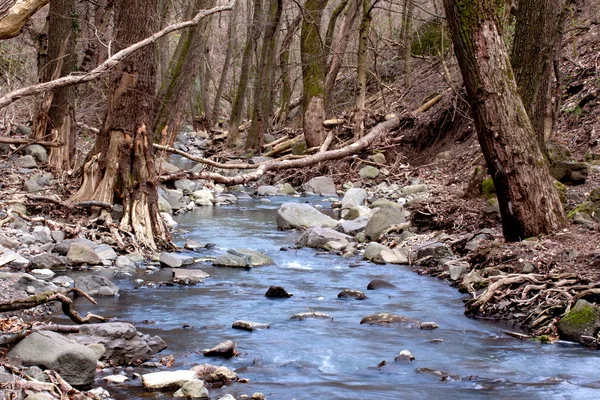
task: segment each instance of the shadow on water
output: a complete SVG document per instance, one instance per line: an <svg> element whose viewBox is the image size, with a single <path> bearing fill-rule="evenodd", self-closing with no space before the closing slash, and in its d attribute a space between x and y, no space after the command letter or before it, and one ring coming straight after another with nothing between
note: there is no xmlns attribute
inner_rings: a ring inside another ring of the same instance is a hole
<svg viewBox="0 0 600 400"><path fill-rule="evenodd" d="M177 369L207 362L225 365L250 380L250 384L235 383L219 389L211 389L211 399L227 393L237 396L261 391L270 399L437 399L598 398L597 353L569 344L543 345L527 341L518 341L501 334L501 325L467 318L463 314L463 296L444 282L416 274L407 266L376 265L329 255L318 255L311 249L279 250L292 245L301 233L294 231L277 231L275 223L276 210L287 198L273 197L269 204L256 200L245 200L234 206L201 208L178 217L179 228L187 232L176 236L175 241L181 245L188 239L216 243L214 248L196 253L197 257L214 256L229 248L248 248L265 252L276 261L276 265L251 269L218 268L204 262L193 265L212 275L201 285L185 287L135 288L133 281L138 278L159 281L168 279L172 271L164 269L151 274L140 272L134 277L112 277L122 290L118 298L100 299L97 308L78 301L78 307L135 323L141 331L159 335L170 345L163 353L175 355ZM433 331L359 325L360 318L377 312L389 312L425 321L434 321L441 327ZM106 387L116 399L168 398L170 393L148 393L141 390L139 381L125 385L110 385ZM206 359L200 351L228 339L237 341L240 356L230 360ZM231 329L231 324L238 318L270 324L270 329L248 332ZM293 314L309 310L326 312L333 320L289 320ZM289 299L268 299L263 296L270 285L281 285L295 295ZM364 290L369 298L363 301L338 300L337 295L343 288ZM367 283L376 277L396 284L396 289L366 292ZM403 349L409 349L417 359L410 363L394 362L394 357ZM442 380L437 374L416 372L417 367L443 371L451 376ZM319 198L292 199L324 205ZM381 368L375 368L383 359L389 363Z"/></svg>

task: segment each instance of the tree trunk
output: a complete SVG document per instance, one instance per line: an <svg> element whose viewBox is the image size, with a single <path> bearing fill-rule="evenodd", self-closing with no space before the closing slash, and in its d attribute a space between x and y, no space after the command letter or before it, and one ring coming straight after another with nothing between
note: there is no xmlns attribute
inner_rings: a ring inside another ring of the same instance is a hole
<svg viewBox="0 0 600 400"><path fill-rule="evenodd" d="M328 71L325 84L325 95L327 107L329 109L329 101L338 75L342 65L342 63L350 37L350 32L358 13L360 0L350 0L350 4L343 22L338 33L336 43L333 51L333 55L330 63L328 67Z"/></svg>
<svg viewBox="0 0 600 400"><path fill-rule="evenodd" d="M302 15L298 15L292 22L288 24L286 35L282 41L280 48L279 59L279 66L281 70L281 96L279 112L277 113L276 120L279 123L284 123L287 119L290 108L291 97L293 92L293 88L289 77L290 69L289 61L290 53L290 49L296 31L300 25Z"/></svg>
<svg viewBox="0 0 600 400"><path fill-rule="evenodd" d="M4 0L0 6L0 40L8 39L19 35L23 26L29 19L33 15L42 7L48 4L49 0Z"/></svg>
<svg viewBox="0 0 600 400"><path fill-rule="evenodd" d="M561 13L564 7L565 0L520 0L517 12L514 41L511 57L511 61L520 95L536 134L541 150L546 154L546 141L550 136L554 125L552 121L555 117L553 113L552 101L553 91L554 69L553 65L555 52L559 50L562 27Z"/></svg>
<svg viewBox="0 0 600 400"><path fill-rule="evenodd" d="M275 43L277 29L281 17L282 9L282 0L270 0L267 23L266 23L261 52L259 66L255 80L254 103L251 125L244 148L258 153L262 150L263 138L272 110L271 106L272 90L272 70L274 69Z"/></svg>
<svg viewBox="0 0 600 400"><path fill-rule="evenodd" d="M412 70L411 66L412 56L411 52L412 44L412 21L414 9L414 0L406 0L406 10L405 21L403 27L404 28L403 35L404 52L403 56L404 62L404 85L405 89L409 89L412 84Z"/></svg>
<svg viewBox="0 0 600 400"><path fill-rule="evenodd" d="M231 148L240 145L239 126L241 122L243 109L250 77L250 71L252 64L252 58L256 44L261 35L262 8L262 4L261 0L254 0L252 23L248 27L247 37L242 58L242 62L239 81L232 108L229 124L227 140L227 146Z"/></svg>
<svg viewBox="0 0 600 400"><path fill-rule="evenodd" d="M232 56L235 50L236 20L237 11L239 8L239 2L235 2L234 9L230 12L228 31L228 40L226 53L217 91L215 97L211 114L211 121L209 121L210 127L214 126L216 120L219 116L221 112L221 102L229 69L230 69L232 62Z"/></svg>
<svg viewBox="0 0 600 400"><path fill-rule="evenodd" d="M372 19L371 10L372 10L370 0L362 0L362 15L359 33L359 37L357 61L357 73L358 93L356 97L354 139L357 140L363 137L365 130L364 122L365 116L366 88L367 78L366 80L367 66L367 47L368 37Z"/></svg>
<svg viewBox="0 0 600 400"><path fill-rule="evenodd" d="M117 65L112 73L107 113L96 143L84 168L84 179L79 191L71 198L71 202L93 200L111 204L120 203L123 207L123 215L118 231L111 222L110 214L103 212L103 218L122 244L119 232L130 233L132 245L152 251L167 245L168 236L158 212L158 188L152 148L153 139L152 123L154 119L154 108L157 55L156 42L132 54ZM159 18L157 2L120 1L115 4L115 39L113 44L118 51L155 33Z"/></svg>
<svg viewBox="0 0 600 400"><path fill-rule="evenodd" d="M64 144L60 147L52 147L49 153L48 164L53 168L59 171L69 170L72 166L72 157L75 151L76 129L74 106L76 92L74 86L67 86L48 91L40 103L35 124L35 139L57 141ZM43 70L43 81L47 82L60 77L68 75L76 69L77 56L75 50L75 40L77 21L75 17L75 0L56 0L51 2L49 14L48 61Z"/></svg>
<svg viewBox="0 0 600 400"><path fill-rule="evenodd" d="M169 72L170 55L169 36L158 39L158 45L159 51L158 53L159 57L157 77L158 77L157 81L162 83L166 80ZM160 29L161 29L168 25L168 21L171 10L171 0L159 0Z"/></svg>
<svg viewBox="0 0 600 400"><path fill-rule="evenodd" d="M324 53L325 61L325 65L328 65L329 60L329 56L331 52L332 48L333 38L337 21L342 12L345 10L349 0L341 0L337 7L333 9L328 25L325 37L325 49Z"/></svg>
<svg viewBox="0 0 600 400"><path fill-rule="evenodd" d="M529 237L553 232L563 227L565 223L564 212L548 170L547 163L540 149L532 126L518 92L504 39L501 35L501 20L495 13L497 3L493 0L484 0L477 2L470 0L443 0L456 54L465 84L482 150L497 193L502 219L504 237L508 241L517 241Z"/></svg>
<svg viewBox="0 0 600 400"><path fill-rule="evenodd" d="M160 143L171 145L175 140L183 115L185 108L188 103L192 85L201 65L204 48L203 33L208 20L206 20L189 30L182 32L173 57L170 62L166 80L161 85L158 96L156 119L152 130L160 135ZM190 18L200 10L207 8L209 0L195 0L186 11L186 19Z"/></svg>
<svg viewBox="0 0 600 400"><path fill-rule="evenodd" d="M304 17L301 30L301 58L303 77L303 126L307 147L318 147L324 141L326 134L322 124L325 119L325 66L323 60L323 44L320 34L320 30L323 11L327 4L328 0L307 0L305 4Z"/></svg>

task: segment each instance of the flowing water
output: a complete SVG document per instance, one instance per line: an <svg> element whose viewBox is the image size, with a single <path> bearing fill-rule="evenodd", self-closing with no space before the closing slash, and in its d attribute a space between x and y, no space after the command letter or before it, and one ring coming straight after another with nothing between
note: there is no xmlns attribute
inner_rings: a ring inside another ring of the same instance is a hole
<svg viewBox="0 0 600 400"><path fill-rule="evenodd" d="M276 211L281 203L291 198L275 197L270 204L248 198L234 206L200 208L176 218L185 233L176 236L175 241L181 245L188 239L214 243L216 247L196 253L196 257L214 256L230 248L248 248L265 252L276 261L276 265L245 269L213 267L210 263L197 263L191 268L199 268L212 275L201 285L182 287L135 288L133 280L137 278L159 281L170 279L171 269L129 277L111 277L121 289L120 297L100 299L99 306L88 306L79 301L77 307L132 322L143 332L160 335L170 346L162 353L175 355L177 369L187 369L202 362L224 365L250 380L249 384L233 383L220 389L209 389L214 400L227 392L235 396L261 391L269 400L312 399L512 399L516 398L537 399L585 399L600 398L599 353L568 343L544 345L535 342L515 340L501 333L503 326L485 321L470 319L463 315L463 296L442 281L417 274L408 266L376 265L359 260L319 254L313 249L281 250L294 244L301 233L294 231L277 231L275 221ZM358 324L365 315L388 312L438 324L440 329L430 331ZM158 393L143 392L138 381L125 385L106 385L109 392L117 399L152 398L169 398L170 392ZM228 339L236 341L241 355L229 360L205 358L200 351ZM239 319L271 324L271 328L250 332L231 329L232 322ZM291 315L308 310L326 312L333 320L290 320ZM281 285L294 295L288 299L268 299L264 295L270 285ZM361 301L336 299L341 289L357 289L366 292L368 299ZM397 289L366 291L367 283L376 277L396 284ZM436 376L416 372L417 367L448 372L456 378L443 380ZM394 357L405 348L417 358L412 362L394 362ZM376 368L383 359L389 364ZM312 202L319 203L321 199L311 198ZM152 371L139 369L140 374Z"/></svg>

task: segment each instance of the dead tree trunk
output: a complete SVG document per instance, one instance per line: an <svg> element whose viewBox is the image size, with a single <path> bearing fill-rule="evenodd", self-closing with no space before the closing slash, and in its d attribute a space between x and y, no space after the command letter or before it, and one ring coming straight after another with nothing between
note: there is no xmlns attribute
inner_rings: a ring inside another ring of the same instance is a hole
<svg viewBox="0 0 600 400"><path fill-rule="evenodd" d="M324 51L325 65L328 65L329 60L329 56L331 52L332 48L333 38L335 31L336 24L339 17L346 8L349 0L341 0L339 4L335 7L329 20L328 26L326 31L325 38Z"/></svg>
<svg viewBox="0 0 600 400"><path fill-rule="evenodd" d="M357 61L357 73L358 93L356 97L355 113L354 118L355 122L354 131L354 139L358 140L364 135L365 129L364 123L365 115L366 90L367 82L366 76L367 74L367 47L368 37L372 19L371 11L376 2L371 5L371 0L362 0L362 15L359 33L359 37Z"/></svg>
<svg viewBox="0 0 600 400"><path fill-rule="evenodd" d="M509 241L516 241L541 234L553 232L563 227L565 223L564 212L548 170L547 163L540 149L532 126L518 92L504 39L501 35L501 22L497 10L496 2L492 0L483 0L479 2L443 0L456 54L465 84L473 114L480 144L497 192L502 219L504 238Z"/></svg>
<svg viewBox="0 0 600 400"><path fill-rule="evenodd" d="M318 147L325 140L326 134L322 123L325 119L325 65L323 61L323 44L320 33L323 11L327 4L328 0L307 0L305 4L304 17L301 30L301 57L303 77L303 126L307 147Z"/></svg>
<svg viewBox="0 0 600 400"><path fill-rule="evenodd" d="M49 0L4 0L0 6L0 40L8 39L19 35L23 26L33 14L34 14L42 7L48 4Z"/></svg>
<svg viewBox="0 0 600 400"><path fill-rule="evenodd" d="M78 192L71 198L71 202L93 200L111 204L120 203L123 207L123 216L118 227L113 224L108 213L103 212L105 223L122 244L121 232L130 235L130 244L153 251L168 244L168 236L158 212L158 188L152 148L153 139L152 123L154 119L154 93L156 78L157 50L156 42L132 54L116 67L112 75L107 114L95 146L84 168L83 182ZM159 21L157 2L122 1L115 4L115 36L114 45L118 51L153 34Z"/></svg>
<svg viewBox="0 0 600 400"><path fill-rule="evenodd" d="M288 23L286 35L282 41L280 48L279 61L279 66L281 70L281 94L280 107L276 116L276 121L279 123L286 121L290 109L290 105L293 88L290 79L290 67L289 62L290 52L290 48L294 38L295 33L300 25L302 15L298 15L291 23Z"/></svg>
<svg viewBox="0 0 600 400"><path fill-rule="evenodd" d="M405 89L409 89L412 84L412 64L411 66L412 56L411 52L412 44L412 23L414 8L414 0L406 0L405 7L406 11L405 20L403 26L403 33L402 35L403 39L404 51L403 55L404 63L404 83Z"/></svg>
<svg viewBox="0 0 600 400"><path fill-rule="evenodd" d="M51 147L48 162L50 166L59 171L68 170L72 167L72 158L75 151L76 129L74 105L75 101L75 88L71 86L47 91L39 105L34 129L36 139L53 141L62 143L62 147ZM68 75L76 69L77 56L75 49L75 40L77 21L75 17L75 0L57 0L51 2L49 14L48 61L43 70L43 81L47 82L60 77Z"/></svg>
<svg viewBox="0 0 600 400"><path fill-rule="evenodd" d="M274 66L275 44L276 34L282 11L282 0L270 0L268 13L261 52L259 66L255 82L254 101L252 120L248 136L244 148L259 153L262 149L264 133L270 117L272 109L271 102L272 94L272 71Z"/></svg>
<svg viewBox="0 0 600 400"><path fill-rule="evenodd" d="M564 8L565 0L520 0L518 7L516 21L514 41L511 57L511 61L520 95L534 129L541 149L545 153L546 141L550 136L554 126L553 121L556 117L553 112L552 101L553 94L557 96L554 101L558 101L559 93L553 93L554 67L555 52L560 51L562 26L561 14Z"/></svg>

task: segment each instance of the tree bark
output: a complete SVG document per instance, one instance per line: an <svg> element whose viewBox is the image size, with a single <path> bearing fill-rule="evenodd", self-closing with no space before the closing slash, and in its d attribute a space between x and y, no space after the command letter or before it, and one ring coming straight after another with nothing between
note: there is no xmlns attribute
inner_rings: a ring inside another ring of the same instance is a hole
<svg viewBox="0 0 600 400"><path fill-rule="evenodd" d="M319 147L326 137L325 129L322 124L325 118L325 67L323 55L324 51L320 31L323 11L327 4L328 0L307 0L305 4L304 17L301 30L301 58L303 77L303 126L307 147Z"/></svg>
<svg viewBox="0 0 600 400"><path fill-rule="evenodd" d="M282 0L270 0L269 5L268 16L263 39L259 65L255 82L254 101L252 120L248 136L244 148L255 152L260 153L262 149L264 133L270 117L272 109L271 104L272 94L272 70L274 69L275 43L276 35L282 12Z"/></svg>
<svg viewBox="0 0 600 400"><path fill-rule="evenodd" d="M112 224L108 212L102 211L107 224L117 236L121 232L130 233L133 247L155 252L159 247L166 247L169 239L158 211L158 189L153 157L153 139L152 122L154 118L154 93L156 82L157 48L155 43L133 54L121 62L115 69L112 75L107 114L90 157L84 168L84 180L80 189L69 201L76 202L91 200L111 204L120 203L123 207L123 215L118 232ZM114 45L120 50L153 34L158 24L158 8L155 2L143 3L135 1L116 2L115 11L115 36Z"/></svg>
<svg viewBox="0 0 600 400"><path fill-rule="evenodd" d="M518 92L504 39L501 35L501 23L495 0L444 0L445 10L457 57L472 110L480 144L496 189L502 220L504 237L508 241L518 241L528 237L554 232L565 225L565 215L548 169L546 160L541 151L532 126Z"/></svg>
<svg viewBox="0 0 600 400"><path fill-rule="evenodd" d="M72 166L72 158L75 152L76 136L75 109L75 96L76 92L74 86L67 86L48 91L39 105L34 130L36 140L49 140L62 143L62 147L51 147L48 159L48 164L57 171L68 171ZM76 69L77 57L75 49L75 41L77 21L75 17L75 0L53 0L50 4L49 16L48 61L43 70L43 81L47 82L62 76L67 76Z"/></svg>
<svg viewBox="0 0 600 400"><path fill-rule="evenodd" d="M0 40L10 39L20 34L22 28L32 15L36 13L39 9L48 4L49 0L3 0L0 4Z"/></svg>
<svg viewBox="0 0 600 400"><path fill-rule="evenodd" d="M338 18L346 8L349 0L341 0L339 4L335 7L329 20L328 26L326 31L324 48L325 46L324 54L325 59L324 61L327 66L329 61L329 56L331 52L332 48L333 38Z"/></svg>
<svg viewBox="0 0 600 400"><path fill-rule="evenodd" d="M366 89L367 79L366 80L367 68L367 47L368 37L372 19L371 12L372 8L370 0L362 0L362 15L359 33L359 38L357 60L357 74L358 92L356 96L354 136L355 140L359 139L364 135L365 129L364 123L365 115Z"/></svg>
<svg viewBox="0 0 600 400"><path fill-rule="evenodd" d="M405 21L403 27L404 30L402 35L403 39L404 51L403 55L404 65L404 87L408 90L412 84L412 64L411 66L412 56L411 52L412 44L412 21L414 9L414 0L406 0L406 10Z"/></svg>
<svg viewBox="0 0 600 400"><path fill-rule="evenodd" d="M286 35L282 41L280 48L279 59L279 66L281 70L281 91L280 106L276 114L276 121L281 124L286 121L290 110L290 105L293 88L290 79L290 64L289 66L290 49L296 31L300 25L302 15L298 15L291 23L288 23Z"/></svg>
<svg viewBox="0 0 600 400"><path fill-rule="evenodd" d="M553 121L555 117L552 105L555 52L560 51L562 26L561 14L565 4L565 0L520 0L517 11L514 41L511 57L511 61L520 95L534 129L541 149L546 154L546 141L550 136L554 126Z"/></svg>
<svg viewBox="0 0 600 400"><path fill-rule="evenodd" d="M256 44L261 35L262 15L262 4L261 0L254 0L253 5L252 22L248 27L247 37L242 58L239 81L232 107L228 130L227 142L227 146L231 148L240 145L239 126L241 122L243 109L250 78L250 71L252 64L252 58Z"/></svg>

